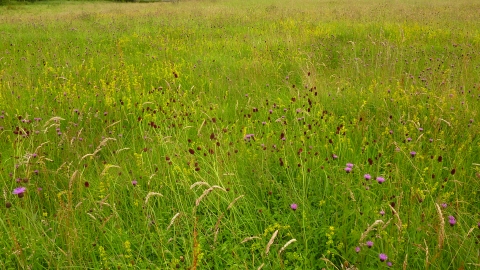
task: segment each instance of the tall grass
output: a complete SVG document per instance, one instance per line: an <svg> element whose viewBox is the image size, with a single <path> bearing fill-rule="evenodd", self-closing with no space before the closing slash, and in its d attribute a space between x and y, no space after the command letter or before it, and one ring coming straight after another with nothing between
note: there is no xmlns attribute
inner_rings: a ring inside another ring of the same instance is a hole
<svg viewBox="0 0 480 270"><path fill-rule="evenodd" d="M0 182L5 206L0 213L1 268L46 268L231 269L374 269L391 267L395 269L472 269L479 266L480 176L479 102L480 98L480 25L475 12L480 6L469 1L388 1L228 1L133 4L71 2L0 8L0 94Z"/></svg>

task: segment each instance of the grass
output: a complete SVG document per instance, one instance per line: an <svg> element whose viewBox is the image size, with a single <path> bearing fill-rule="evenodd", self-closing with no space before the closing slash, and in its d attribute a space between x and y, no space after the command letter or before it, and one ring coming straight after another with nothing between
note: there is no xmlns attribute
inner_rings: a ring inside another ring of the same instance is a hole
<svg viewBox="0 0 480 270"><path fill-rule="evenodd" d="M0 182L4 203L0 217L1 269L32 268L245 269L385 269L449 269L474 269L479 267L480 207L480 132L478 108L480 100L480 24L475 13L480 5L469 1L308 1L241 1L188 1L177 3L45 2L36 4L0 6L0 96ZM27 188L21 195L12 194L17 187ZM381 262L379 255L385 254L389 258Z"/></svg>

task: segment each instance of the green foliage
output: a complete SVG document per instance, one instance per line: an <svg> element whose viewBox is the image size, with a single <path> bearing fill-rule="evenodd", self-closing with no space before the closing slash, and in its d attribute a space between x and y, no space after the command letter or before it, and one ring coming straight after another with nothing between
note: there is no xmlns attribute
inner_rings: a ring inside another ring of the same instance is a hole
<svg viewBox="0 0 480 270"><path fill-rule="evenodd" d="M327 269L353 267L360 269L399 268L466 269L479 265L478 256L480 172L479 103L480 23L473 14L479 4L443 1L404 1L383 5L378 1L323 2L319 1L226 1L134 4L73 2L26 5L16 10L0 6L0 86L0 187L4 193L0 215L0 268L43 268L234 269ZM27 188L22 197L12 193L19 187ZM379 261L380 252L389 256L386 262Z"/></svg>

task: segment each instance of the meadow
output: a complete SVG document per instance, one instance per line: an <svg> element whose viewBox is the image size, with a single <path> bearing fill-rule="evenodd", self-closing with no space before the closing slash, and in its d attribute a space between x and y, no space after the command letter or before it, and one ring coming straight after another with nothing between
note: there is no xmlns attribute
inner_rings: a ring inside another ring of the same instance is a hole
<svg viewBox="0 0 480 270"><path fill-rule="evenodd" d="M51 1L0 6L0 187L2 194L0 217L0 269L440 269L480 269L480 23L478 19L479 1L380 0L258 0L193 1L134 3Z"/></svg>

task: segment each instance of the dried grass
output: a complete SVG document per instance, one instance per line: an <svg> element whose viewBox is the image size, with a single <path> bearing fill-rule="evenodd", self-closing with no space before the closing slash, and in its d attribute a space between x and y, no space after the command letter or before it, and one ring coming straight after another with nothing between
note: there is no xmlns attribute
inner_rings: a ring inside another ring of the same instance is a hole
<svg viewBox="0 0 480 270"><path fill-rule="evenodd" d="M402 231L402 222L398 213L395 209L396 208L393 208L389 203L389 206L394 214L398 221L397 228L398 226L399 231Z"/></svg>
<svg viewBox="0 0 480 270"><path fill-rule="evenodd" d="M91 156L95 156L99 151L103 149L104 146L106 146L106 143L111 140L116 141L116 139L114 138L106 138L102 140L99 145L95 150L93 153L84 155L79 161L79 163L85 158Z"/></svg>
<svg viewBox="0 0 480 270"><path fill-rule="evenodd" d="M72 188L73 182L78 172L78 170L76 170L72 175L69 182L69 190L73 189Z"/></svg>
<svg viewBox="0 0 480 270"><path fill-rule="evenodd" d="M151 196L158 196L163 197L163 195L159 193L155 192L149 192L146 197L145 201L145 205L147 204Z"/></svg>
<svg viewBox="0 0 480 270"><path fill-rule="evenodd" d="M175 221L181 214L180 212L176 214L175 214L171 220L169 225L167 226L167 230L169 230L169 228L173 225Z"/></svg>
<svg viewBox="0 0 480 270"><path fill-rule="evenodd" d="M205 197L211 192L215 189L219 189L225 192L227 191L223 188L219 186L215 186L217 185L213 186L205 190L200 197L196 199L195 205L198 206L204 197Z"/></svg>
<svg viewBox="0 0 480 270"><path fill-rule="evenodd" d="M200 182L196 182L190 186L190 189L192 189L197 186L205 185L206 186L211 187L208 183L203 181L198 181Z"/></svg>
<svg viewBox="0 0 480 270"><path fill-rule="evenodd" d="M232 206L233 208L233 206L236 202L238 200L243 197L244 197L244 195L240 195L240 196L236 198L228 205L227 210L229 210Z"/></svg>
<svg viewBox="0 0 480 270"><path fill-rule="evenodd" d="M440 207L436 202L435 204L439 219L439 225L438 242L438 246L441 251L443 248L445 236L445 223L444 219L443 214Z"/></svg>
<svg viewBox="0 0 480 270"><path fill-rule="evenodd" d="M373 224L369 226L365 232L363 232L360 238L359 243L362 244L363 244L363 241L369 233L369 232L373 230L377 225L385 223L382 221L384 220L376 220Z"/></svg>
<svg viewBox="0 0 480 270"><path fill-rule="evenodd" d="M265 254L268 255L270 250L271 245L273 244L276 237L278 233L278 230L276 230L273 234L267 245L265 250Z"/></svg>
<svg viewBox="0 0 480 270"><path fill-rule="evenodd" d="M287 247L294 242L298 241L296 239L292 239L290 240L279 250L278 254L280 255L286 248Z"/></svg>
<svg viewBox="0 0 480 270"><path fill-rule="evenodd" d="M219 231L219 227L221 220L224 216L224 213L222 213L217 220L216 225L215 223L214 234L214 243L216 243L217 237Z"/></svg>
<svg viewBox="0 0 480 270"><path fill-rule="evenodd" d="M261 239L260 237L256 236L251 236L253 237L248 237L244 238L241 242L241 244L245 243L254 239Z"/></svg>

